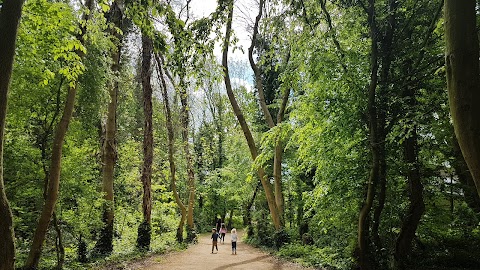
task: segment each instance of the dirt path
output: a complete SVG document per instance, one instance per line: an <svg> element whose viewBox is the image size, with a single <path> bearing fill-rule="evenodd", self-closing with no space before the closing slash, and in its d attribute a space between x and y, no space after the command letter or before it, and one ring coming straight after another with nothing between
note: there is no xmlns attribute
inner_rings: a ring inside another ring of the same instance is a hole
<svg viewBox="0 0 480 270"><path fill-rule="evenodd" d="M198 244L194 245L183 251L170 254L153 257L139 265L131 269L156 270L166 269L177 270L222 270L231 269L238 270L242 269L247 270L289 270L308 269L292 263L279 260L260 250L244 244L241 240L242 232L239 232L239 241L237 244L237 255L231 255L231 249L230 236L228 233L224 244L218 243L218 253L211 254L211 242L210 235L200 235Z"/></svg>

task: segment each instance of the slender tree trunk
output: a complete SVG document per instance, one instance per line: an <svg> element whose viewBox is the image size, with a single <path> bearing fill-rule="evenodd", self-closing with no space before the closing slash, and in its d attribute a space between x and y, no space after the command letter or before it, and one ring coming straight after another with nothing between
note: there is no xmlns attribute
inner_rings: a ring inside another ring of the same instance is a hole
<svg viewBox="0 0 480 270"><path fill-rule="evenodd" d="M258 92L260 105L267 124L270 129L281 123L284 115L286 103L288 102L289 90L287 90L282 101L283 108L280 108L279 113L277 116L277 123L275 123L266 103L264 91L264 86L261 71L256 64L253 58L253 51L257 41L259 23L262 16L264 4L264 0L260 0L259 5L259 11L254 24L251 46L249 47L248 54L251 67L254 72L257 90ZM280 139L278 137L275 147L273 171L275 194L275 202L282 226L284 223L284 199L282 187L282 170L281 166L283 155L283 145Z"/></svg>
<svg viewBox="0 0 480 270"><path fill-rule="evenodd" d="M59 183L61 164L61 155L64 139L73 110L76 91L76 85L69 88L63 116L62 119L58 125L55 134L52 155L52 162L49 171L49 180L46 199L35 233L28 259L24 269L36 269L40 258L42 246L45 239L45 237L54 209L58 196Z"/></svg>
<svg viewBox="0 0 480 270"><path fill-rule="evenodd" d="M116 48L111 52L112 62L111 70L115 77L109 87L109 93L110 99L107 111L107 118L105 126L105 140L103 140L102 186L102 191L106 202L104 206L103 220L104 224L101 233L100 238L97 242L95 249L100 255L109 255L113 250L113 237L114 215L114 170L117 157L116 142L116 121L117 99L119 84L120 60L122 45L122 35L114 28L110 33ZM115 0L111 5L107 20L115 25L115 27L122 29L122 11Z"/></svg>
<svg viewBox="0 0 480 270"><path fill-rule="evenodd" d="M15 46L18 27L21 16L23 1L19 0L4 0L0 12L0 34L2 37L0 40L0 240L0 270L13 270L15 267L15 240L12 214L5 191L3 172L3 156L4 142L5 126L7 110L7 99L14 58L15 52Z"/></svg>
<svg viewBox="0 0 480 270"><path fill-rule="evenodd" d="M142 34L142 67L141 74L143 93L144 121L144 132L143 149L144 161L141 178L143 187L143 202L142 206L143 212L143 221L138 230L137 247L148 250L150 248L151 236L151 210L152 206L151 189L151 179L153 155L153 127L152 94L151 76L152 74L151 67L151 61L153 50L153 43L151 39L144 34Z"/></svg>
<svg viewBox="0 0 480 270"><path fill-rule="evenodd" d="M378 131L379 139L378 151L379 161L378 184L379 188L378 199L378 204L374 211L372 223L372 239L378 251L382 246L380 237L379 230L381 218L381 214L384 208L386 199L387 175L386 177L387 171L385 144L386 135L385 132L385 116L379 115Z"/></svg>
<svg viewBox="0 0 480 270"><path fill-rule="evenodd" d="M63 269L63 265L65 260L65 251L63 243L63 238L62 234L55 211L53 213L53 222L55 230L57 234L56 244L57 258L57 262L56 269L61 270L59 269Z"/></svg>
<svg viewBox="0 0 480 270"><path fill-rule="evenodd" d="M476 19L476 0L445 0L444 12L445 20L446 52L446 60L447 86L449 95L450 111L453 121L456 136L466 162L475 182L478 194L480 195L480 122L478 118L480 114L480 85L479 62L479 43L477 34Z"/></svg>
<svg viewBox="0 0 480 270"><path fill-rule="evenodd" d="M284 209L285 201L283 193L282 176L282 170L283 148L283 144L280 138L277 139L275 146L274 160L273 173L274 180L275 196L275 200L279 216L280 216L282 226L285 225Z"/></svg>
<svg viewBox="0 0 480 270"><path fill-rule="evenodd" d="M230 79L228 65L228 49L231 33L231 27L233 15L233 1L230 0L228 7L229 13L227 21L226 32L223 49L222 63L224 70L224 79L228 97L235 115L241 127L249 147L252 159L255 160L258 155L257 149L252 135L247 123L234 95ZM271 216L275 229L279 230L282 226L279 212L276 205L275 198L272 187L267 178L263 168L259 168L257 172L265 192Z"/></svg>
<svg viewBox="0 0 480 270"><path fill-rule="evenodd" d="M230 211L229 215L229 219L228 223L226 227L229 229L233 228L232 227L233 220L234 208L231 208Z"/></svg>
<svg viewBox="0 0 480 270"><path fill-rule="evenodd" d="M44 204L34 236L31 247L24 269L36 269L40 259L42 248L54 209L58 196L60 176L61 167L62 149L68 126L74 110L75 99L78 83L74 81L73 85L69 86L63 113L62 117L56 128L53 142L51 162L49 172L49 180L47 192L47 198ZM86 32L86 23L81 28L81 32L77 38L83 45L85 43L84 36ZM85 4L88 10L92 11L94 2L93 0L87 0ZM84 20L88 21L91 16L91 12L86 12L84 15ZM82 59L84 57L84 53L78 49L76 52Z"/></svg>
<svg viewBox="0 0 480 270"><path fill-rule="evenodd" d="M155 55L162 87L162 94L164 101L164 106L166 118L166 122L168 143L168 156L170 171L170 185L176 202L180 210L181 218L177 229L177 233L176 237L178 242L183 242L183 229L185 222L187 211L179 195L176 185L176 171L174 155L174 139L175 141L174 134L173 123L172 118L167 88L162 67L162 63L159 56Z"/></svg>
<svg viewBox="0 0 480 270"><path fill-rule="evenodd" d="M245 210L243 225L248 227L250 228L252 227L251 210L252 207L254 203L256 196L261 185L261 181L258 181L254 191L251 198L245 205L244 212Z"/></svg>
<svg viewBox="0 0 480 270"><path fill-rule="evenodd" d="M186 161L187 166L188 184L189 193L187 215L188 237L190 242L196 236L191 234L195 230L194 226L194 222L193 218L194 214L195 188L195 177L193 167L192 157L190 151L190 145L188 140L189 134L189 114L190 112L188 102L188 97L185 84L183 82L180 88L180 98L182 106L181 112L182 126L182 133L183 145Z"/></svg>
<svg viewBox="0 0 480 270"><path fill-rule="evenodd" d="M381 86L378 95L378 124L377 128L378 140L379 172L378 178L379 182L378 204L374 211L372 223L372 239L378 251L381 247L381 241L379 231L381 214L384 208L386 197L387 171L385 141L387 135L385 127L386 123L387 106L387 94L390 82L390 73L392 54L392 47L394 35L396 28L396 13L398 4L396 0L389 0L388 22L382 43L382 64L380 76Z"/></svg>
<svg viewBox="0 0 480 270"><path fill-rule="evenodd" d="M224 113L223 103L221 98L219 94L218 109L218 117L216 123L216 127L218 139L217 152L218 157L218 161L217 168L223 168L224 159L225 155L223 146L225 139L225 132L223 128L224 124L223 123L223 111Z"/></svg>
<svg viewBox="0 0 480 270"><path fill-rule="evenodd" d="M369 222L368 220L375 196L375 188L378 182L379 175L380 161L378 143L378 124L377 113L376 92L378 81L378 44L377 37L378 33L375 20L375 0L369 0L368 20L369 20L371 44L371 75L368 96L368 114L370 138L370 144L372 155L372 164L367 186L367 193L365 201L359 215L358 234L358 247L359 265L362 270L367 270L372 268L369 256L369 243L368 239L369 233Z"/></svg>
<svg viewBox="0 0 480 270"><path fill-rule="evenodd" d="M76 91L76 85L69 87L63 115L61 120L56 129L52 152L52 160L49 171L49 180L46 199L34 236L31 249L24 269L36 269L39 261L43 244L58 196L59 185L61 165L62 150L64 139L72 113L73 113Z"/></svg>
<svg viewBox="0 0 480 270"><path fill-rule="evenodd" d="M54 228L56 233L55 246L57 254L57 262L56 269L63 269L63 266L65 258L65 253L63 244L61 228L60 228L55 210L54 209L52 216ZM45 202L47 199L47 195L49 179L49 172L48 167L46 163L47 156L46 151L47 153L46 147L48 136L52 129L47 129L43 137L44 139L41 146L42 156L42 164L45 175L44 182L43 198ZM57 107L58 111L60 109Z"/></svg>
<svg viewBox="0 0 480 270"><path fill-rule="evenodd" d="M396 242L395 256L395 260L398 268L402 269L406 269L405 262L407 257L410 252L412 241L415 237L416 230L425 209L425 206L423 200L423 186L421 182L420 170L418 160L418 151L416 125L414 126L410 136L405 140L404 145L406 162L409 166L407 175L409 187L409 194L410 204L409 209L402 224L401 230ZM410 98L414 99L414 95Z"/></svg>

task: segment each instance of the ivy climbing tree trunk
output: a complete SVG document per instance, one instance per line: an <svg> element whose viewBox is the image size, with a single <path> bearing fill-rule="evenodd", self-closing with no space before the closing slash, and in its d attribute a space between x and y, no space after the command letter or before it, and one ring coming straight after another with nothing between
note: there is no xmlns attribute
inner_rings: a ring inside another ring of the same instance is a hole
<svg viewBox="0 0 480 270"><path fill-rule="evenodd" d="M402 223L401 230L396 242L395 257L396 264L399 269L406 269L405 265L407 256L410 252L412 242L415 236L416 230L425 209L425 206L423 200L423 187L421 180L418 156L418 143L416 125L414 124L410 133L410 136L405 140L404 144L405 160L409 166L407 174L410 205L407 213ZM415 97L411 89L410 92L409 105L414 108Z"/></svg>
<svg viewBox="0 0 480 270"><path fill-rule="evenodd" d="M142 60L141 77L143 93L144 123L144 130L143 151L144 161L141 178L143 187L143 202L142 206L143 212L143 220L138 229L137 245L140 249L144 249L148 250L150 248L151 234L151 210L152 206L151 189L152 159L153 161L153 123L152 119L153 115L152 106L152 92L151 77L152 73L151 68L151 62L153 50L153 43L151 39L144 34L142 34Z"/></svg>
<svg viewBox="0 0 480 270"><path fill-rule="evenodd" d="M15 242L12 213L6 196L3 175L3 156L4 142L5 126L7 110L7 99L14 58L17 33L19 23L21 16L23 1L19 0L4 0L0 10L0 34L2 37L0 40L0 240L0 270L13 270L15 267Z"/></svg>
<svg viewBox="0 0 480 270"><path fill-rule="evenodd" d="M29 254L24 268L29 270L38 268L38 264L40 259L42 248L46 235L58 197L61 167L62 149L64 143L64 139L73 113L78 82L79 81L73 81L69 86L66 99L62 117L56 128L54 136L52 151L51 162L49 172L49 179L45 202L36 229ZM80 27L81 31L77 38L82 44L85 44L84 36L86 33L86 26L93 10L94 2L93 0L86 0L85 6L87 10L83 16L84 22ZM76 54L82 59L84 58L84 54L81 50L77 49Z"/></svg>
<svg viewBox="0 0 480 270"><path fill-rule="evenodd" d="M164 102L164 107L166 119L167 134L168 144L168 156L170 172L170 183L171 189L175 199L175 201L180 209L181 217L177 230L176 238L178 242L183 242L183 229L185 222L187 211L179 195L176 184L176 171L174 153L175 153L174 142L174 133L173 124L170 105L168 94L167 87L162 66L162 62L157 54L155 54L155 58L157 63L159 77L160 77L162 89L162 95Z"/></svg>
<svg viewBox="0 0 480 270"><path fill-rule="evenodd" d="M195 191L195 176L194 174L192 158L190 150L189 135L189 117L190 109L188 103L188 96L185 83L181 83L180 90L180 100L182 105L181 112L182 132L182 136L184 152L186 160L187 168L187 174L188 180L187 184L188 188L188 195L187 224L188 228L187 235L188 241L193 240L195 236L194 233L194 213Z"/></svg>
<svg viewBox="0 0 480 270"><path fill-rule="evenodd" d="M222 63L224 71L224 80L228 97L235 115L241 127L245 137L253 160L257 159L258 151L249 127L234 95L231 83L228 66L228 49L230 41L233 12L233 0L228 1L228 14L225 37L223 45ZM276 203L274 193L263 168L258 168L257 172L265 192L266 197L273 223L276 230L278 230L282 228L281 218Z"/></svg>
<svg viewBox="0 0 480 270"><path fill-rule="evenodd" d="M457 138L464 157L477 188L477 192L480 196L480 123L479 119L480 111L480 85L479 62L479 44L476 23L476 0L470 0L457 1L453 0L445 0L444 12L445 20L446 52L446 62L447 84L449 97L450 111L453 121L455 132Z"/></svg>
<svg viewBox="0 0 480 270"><path fill-rule="evenodd" d="M379 183L378 204L374 211L372 223L372 239L378 251L382 248L379 230L381 219L381 214L384 208L386 199L387 172L386 153L385 143L387 134L386 122L388 103L387 99L390 82L390 71L392 59L392 48L395 30L396 30L396 14L398 5L396 0L389 0L388 22L385 31L383 39L381 43L381 49L382 53L381 58L380 84L378 96L378 124L377 128L379 165L378 179Z"/></svg>
<svg viewBox="0 0 480 270"><path fill-rule="evenodd" d="M122 36L116 29L111 29L110 34L116 47L111 52L112 63L111 68L114 78L108 88L110 98L107 111L107 117L105 125L105 138L103 141L102 184L102 191L104 194L105 203L104 207L103 220L104 224L99 239L96 244L95 249L99 255L109 255L113 250L113 236L114 214L114 172L117 155L116 144L116 128L117 98L119 85L120 59L123 41ZM122 29L122 12L117 2L115 1L111 4L108 16L106 21L113 23L115 27Z"/></svg>
<svg viewBox="0 0 480 270"><path fill-rule="evenodd" d="M372 162L370 174L367 185L367 192L364 204L360 211L358 229L358 262L361 269L366 270L371 269L372 267L369 257L369 225L368 221L375 195L375 188L378 182L380 163L378 139L378 127L376 95L377 95L378 73L379 64L378 63L378 33L375 20L375 0L369 0L368 19L370 29L371 47L370 69L371 68L370 82L368 94L368 115L370 138L370 145L372 156Z"/></svg>

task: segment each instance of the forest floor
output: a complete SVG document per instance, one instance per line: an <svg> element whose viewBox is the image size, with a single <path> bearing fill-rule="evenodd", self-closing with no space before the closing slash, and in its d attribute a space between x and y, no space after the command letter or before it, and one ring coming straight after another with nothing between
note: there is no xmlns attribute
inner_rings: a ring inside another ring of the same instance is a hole
<svg viewBox="0 0 480 270"><path fill-rule="evenodd" d="M239 241L237 243L237 255L232 255L230 237L228 233L224 244L219 242L218 247L218 253L215 249L214 254L211 253L211 243L210 234L203 234L198 236L198 244L189 246L186 250L152 257L146 259L132 264L123 269L132 269L155 270L165 269L178 270L222 270L231 269L238 270L242 269L249 270L283 270L314 269L312 268L306 268L294 263L285 261L274 257L271 255L242 242L242 233L240 230L239 235Z"/></svg>

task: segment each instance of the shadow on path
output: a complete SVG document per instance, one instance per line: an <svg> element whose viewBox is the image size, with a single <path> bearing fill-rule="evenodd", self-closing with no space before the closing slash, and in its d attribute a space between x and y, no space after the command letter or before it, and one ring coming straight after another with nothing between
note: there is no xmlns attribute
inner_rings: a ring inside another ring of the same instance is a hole
<svg viewBox="0 0 480 270"><path fill-rule="evenodd" d="M236 263L232 263L227 265L223 265L215 268L212 270L221 270L230 269L235 266L239 266L242 265L242 266L265 259L270 257L269 255L265 255L263 256L257 257L253 259L242 261Z"/></svg>

